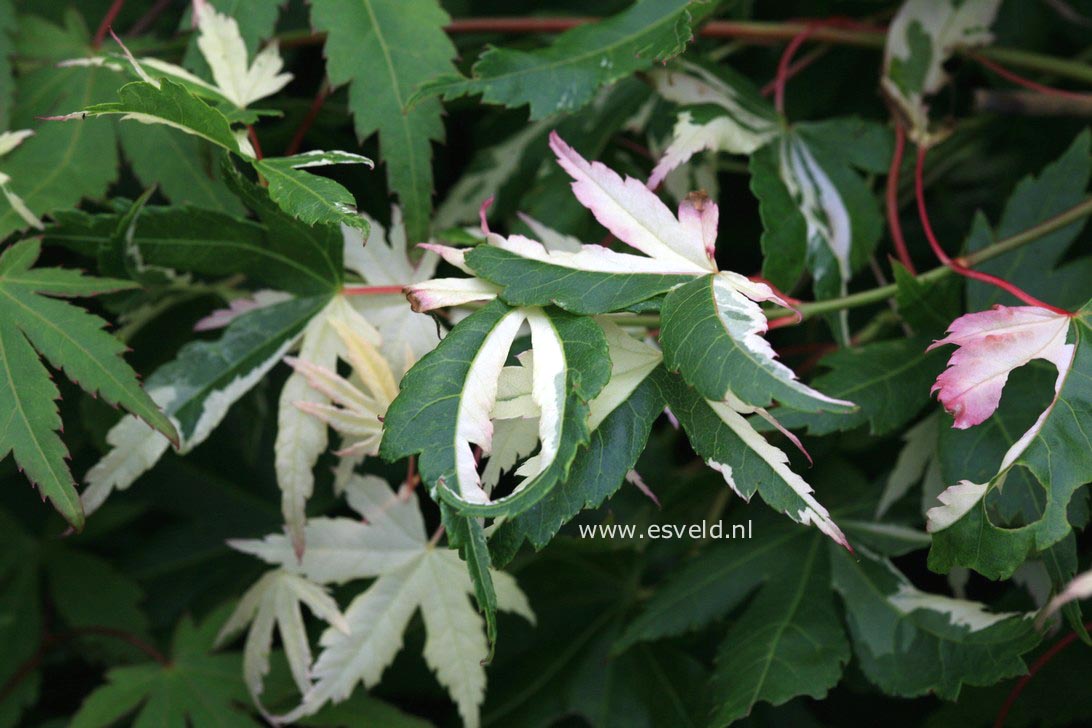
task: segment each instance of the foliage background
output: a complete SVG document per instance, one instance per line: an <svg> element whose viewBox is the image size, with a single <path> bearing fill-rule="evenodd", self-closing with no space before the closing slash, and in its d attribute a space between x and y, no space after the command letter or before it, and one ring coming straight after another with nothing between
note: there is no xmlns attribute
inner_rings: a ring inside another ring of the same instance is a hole
<svg viewBox="0 0 1092 728"><path fill-rule="evenodd" d="M184 458L169 454L130 491L113 496L78 535L65 535L62 520L42 504L9 457L0 463L0 685L12 685L0 701L0 725L63 725L101 681L104 669L145 659L138 648L114 637L92 634L70 639L71 630L93 626L120 630L161 647L188 614L201 620L235 598L264 571L261 564L226 547L226 538L259 537L282 528L273 456L276 400L288 370L280 366L235 405L210 439ZM667 725L676 709L701 722L719 696L706 687L719 641L741 621L745 603L683 636L639 644L620 656L609 652L618 635L681 564L712 548L722 561L753 545L578 540L570 526L548 549L521 555L511 566L540 619L536 627L504 614L482 719L486 725ZM449 194L468 171L488 163L487 148L538 123L538 137L519 153L517 170L501 189L492 218L498 228L518 230L517 210L586 241L600 241L604 232L571 197L545 146L545 132L555 126L586 156L644 180L652 166L647 147L669 131L674 115L660 108L641 132L624 126L651 92L640 77L621 79L598 103L540 122L528 122L528 109L485 105L475 95L443 102L442 129L431 129L434 183L441 223ZM978 65L960 57L949 63L955 79L934 103L939 115L960 119L955 133L934 153L926 173L933 226L942 241L963 241L977 212L996 222L1018 182L1061 156L1088 123L1086 118L981 114L971 108L972 89L1008 86ZM39 127L37 101L48 88L55 60L86 54L91 34L112 3L103 0L16 2L0 2L0 30L16 13L18 31L0 36L15 81L0 67L0 124ZM605 506L580 516L580 522L691 523L721 511L726 522L755 518L756 547L772 527L763 506L725 500L725 483L697 461L685 441L661 419L637 468L663 504L660 509L627 485ZM745 725L850 725L871 714L892 725L989 725L1017 680L963 689L958 700L885 697L851 660L840 683L822 701L800 696L777 708L759 703ZM163 146L168 131L100 119L70 167L58 169L71 186L57 208L110 209L111 200L134 199L159 175L156 202L167 203L164 192L189 189ZM284 112L257 127L263 149L281 151L291 144L328 72L321 45L298 40L310 32L308 9L302 2L221 2L253 42L279 33L293 83L263 104ZM884 124L890 115L878 91L880 56L876 49L835 46L790 82L785 111L794 122L855 115ZM443 725L458 723L454 708L421 659L422 628L418 617L407 634L407 645L377 688L315 718L309 725L414 725L416 717ZM901 447L898 431L872 438L865 427L806 440L817 465L807 476L832 509L839 500L874 502ZM997 43L1085 63L1091 48L1088 21L1092 3L1006 1L994 26ZM1010 725L1061 725L1092 720L1092 697L1087 689L1092 652L1079 643L1049 663L1029 685L1010 715ZM719 192L722 257L741 273L760 269L763 225L744 159L721 154L713 163ZM138 372L150 373L193 337L193 324L222 302L214 295L196 295L179 302L129 338L129 361ZM356 102L343 85L331 92L307 131L303 148L354 150L379 161L386 157L369 128L397 122L380 107L364 132L348 113ZM57 377L73 473L83 474L100 456L116 412ZM891 3L830 1L777 3L724 2L715 9L716 18L778 22L797 17L890 17ZM760 86L774 77L782 45L700 37L687 48L686 57L717 57ZM488 0L454 0L442 6L453 17L612 15L628 3L541 2L521 6ZM179 61L188 53L182 3L164 3L167 9L130 42L134 50ZM336 167L328 174L354 193L360 209L389 225L389 168ZM770 336L789 364L809 373L830 333L820 318ZM1034 602L1019 581L993 582L971 572L964 587L967 596L1004 610L1030 610ZM549 36L481 32L451 35L464 74L486 44L532 49L550 41ZM924 550L896 556L898 567L923 591L950 593L949 579L928 569ZM1066 256L1075 269L1071 307L1087 296L1089 231L1083 231ZM347 512L328 484L332 458L322 459L309 514ZM912 255L925 268L932 259L909 206L901 217ZM94 269L94 262L61 247L47 246L43 262ZM140 23L153 3L129 2L112 23L120 31ZM291 683L277 661L266 694L290 703ZM240 204L219 187L200 202L240 213ZM1050 387L1029 373L1011 388L1042 396ZM921 527L913 495L895 511L900 522ZM397 8L408 20L430 12L431 0L414 0ZM398 483L405 469L370 459L368 469ZM851 331L869 324L879 308L851 311ZM119 311L108 298L90 305L110 320ZM105 79L94 100L109 100L119 79ZM900 200L910 202L910 169L900 176ZM1077 534L1077 552L1087 568L1088 534ZM1050 637L1024 657L1031 662L1058 638ZM854 288L874 287L867 272L854 279ZM713 602L724 597L712 588L694 598ZM883 175L868 176L879 200ZM886 235L876 250L881 261L890 250ZM430 525L439 517L428 502Z"/></svg>

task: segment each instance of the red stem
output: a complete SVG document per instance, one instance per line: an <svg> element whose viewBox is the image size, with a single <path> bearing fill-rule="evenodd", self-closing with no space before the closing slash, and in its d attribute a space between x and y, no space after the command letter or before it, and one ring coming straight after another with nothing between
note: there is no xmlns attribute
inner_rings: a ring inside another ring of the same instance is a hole
<svg viewBox="0 0 1092 728"><path fill-rule="evenodd" d="M96 50L100 48L111 26L125 4L125 0L114 0L101 21L93 38L92 47Z"/></svg>
<svg viewBox="0 0 1092 728"><path fill-rule="evenodd" d="M1068 91L1041 84L1026 78L978 54L971 54L972 58L987 69L1011 82L1042 94L1077 100L1088 100L1092 95Z"/></svg>
<svg viewBox="0 0 1092 728"><path fill-rule="evenodd" d="M1049 310L1060 315L1073 316L1071 312L1054 306L1038 299L1005 280L987 273L970 269L958 261L951 259L941 247L932 229L925 205L923 175L924 162L927 152L927 147L919 146L916 163L914 181L917 206L924 233L933 252L943 264L962 276L993 285L1009 293L1025 303Z"/></svg>
<svg viewBox="0 0 1092 728"><path fill-rule="evenodd" d="M814 61L814 57L804 63L796 71L792 70L791 60L803 43L822 29L876 30L867 23L846 17L829 17L821 19L801 20L803 27L793 36L780 57L776 76L773 82L773 89L775 100L775 107L779 113L784 113L784 90L787 80L799 70Z"/></svg>
<svg viewBox="0 0 1092 728"><path fill-rule="evenodd" d="M804 57L792 63L788 69L786 74L785 81L789 80L805 69L810 66L830 50L830 46L824 45L817 47ZM778 81L777 76L761 88L760 93L764 96L769 96L775 91Z"/></svg>
<svg viewBox="0 0 1092 728"><path fill-rule="evenodd" d="M784 50L779 60L776 76L774 82L774 105L779 114L784 114L784 94L785 86L789 77L789 71L792 59L798 50L803 44L817 29L817 25L809 24L791 40Z"/></svg>
<svg viewBox="0 0 1092 728"><path fill-rule="evenodd" d="M171 4L173 0L158 0L141 18L136 21L130 29L127 35L132 36L137 36L147 31L156 21L160 16Z"/></svg>
<svg viewBox="0 0 1092 728"><path fill-rule="evenodd" d="M768 331L793 325L800 323L800 321L797 317L791 316L783 316L769 320L767 328Z"/></svg>
<svg viewBox="0 0 1092 728"><path fill-rule="evenodd" d="M913 275L918 274L907 249L899 218L898 187L898 178L904 155L906 134L903 126L896 118L894 148L886 182L886 215L890 233L898 258L905 268Z"/></svg>
<svg viewBox="0 0 1092 728"><path fill-rule="evenodd" d="M258 137L254 128L252 125L247 125L247 135L254 149L257 160L262 160L264 155Z"/></svg>
<svg viewBox="0 0 1092 728"><path fill-rule="evenodd" d="M284 155L291 156L298 152L306 135L310 130L330 93L330 87L327 82L323 81L307 113L286 149Z"/></svg>
<svg viewBox="0 0 1092 728"><path fill-rule="evenodd" d="M994 728L1003 728L1010 712L1014 704L1032 678L1079 637L1076 632L1071 632L1053 645L1037 659L1029 669L1027 674L1020 679L1009 694L999 711L994 723ZM1092 628L1092 621L1085 623L1085 629Z"/></svg>
<svg viewBox="0 0 1092 728"><path fill-rule="evenodd" d="M405 287L401 285L390 285L388 286L347 286L342 289L342 294L347 296L362 295L383 295L398 294L402 293Z"/></svg>
<svg viewBox="0 0 1092 728"><path fill-rule="evenodd" d="M64 633L44 636L38 650L18 667L0 689L0 704L10 696L21 681L31 674L41 663L49 650L70 640L84 636L100 636L109 637L126 642L142 652L161 665L169 665L171 661L156 648L135 635L115 628L96 626L89 626L74 629Z"/></svg>
<svg viewBox="0 0 1092 728"><path fill-rule="evenodd" d="M757 273L752 275L748 276L748 280L753 282L765 284L779 297L792 306L798 306L804 303L801 299L795 298L784 292L767 279Z"/></svg>

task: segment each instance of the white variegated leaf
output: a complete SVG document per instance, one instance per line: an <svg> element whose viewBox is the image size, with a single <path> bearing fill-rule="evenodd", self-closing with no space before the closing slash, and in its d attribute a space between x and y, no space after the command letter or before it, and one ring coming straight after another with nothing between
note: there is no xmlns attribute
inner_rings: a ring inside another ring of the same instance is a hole
<svg viewBox="0 0 1092 728"><path fill-rule="evenodd" d="M236 20L206 4L197 17L199 32L197 44L212 72L216 85L225 96L240 108L245 108L254 101L271 95L282 89L292 78L292 74L282 73L283 64L276 43L271 43L256 55L252 63L248 62L248 54Z"/></svg>
<svg viewBox="0 0 1092 728"><path fill-rule="evenodd" d="M1000 0L907 0L889 25L886 40L882 89L900 110L908 123L910 135L917 143L927 145L935 141L930 129L926 97L937 92L948 79L943 65L956 50L989 44L993 37L989 30L1000 6Z"/></svg>
<svg viewBox="0 0 1092 728"><path fill-rule="evenodd" d="M168 439L139 418L126 416L107 432L106 440L111 449L85 476L86 487L80 497L84 512L89 514L97 510L114 490L125 490L142 474L154 466L171 445ZM175 392L170 386L149 390L149 395L156 404L165 408L174 400Z"/></svg>
<svg viewBox="0 0 1092 728"><path fill-rule="evenodd" d="M848 541L838 525L832 520L828 511L815 499L812 489L805 480L790 469L787 454L771 444L742 416L752 410L737 401L716 402L707 400L708 405L720 419L742 442L754 455L766 463L783 485L794 493L799 502L797 506L786 510L786 514L793 520L806 525L813 525L840 545L848 547ZM729 487L746 500L748 498L737 483L731 466L725 463L706 461L709 466L721 473Z"/></svg>
<svg viewBox="0 0 1092 728"><path fill-rule="evenodd" d="M311 651L301 613L301 604L306 605L313 614L343 633L347 633L349 628L336 603L324 588L298 575L279 569L267 573L245 593L217 636L217 645L221 645L250 624L243 655L244 679L253 700L260 705L259 697L263 690L264 677L268 674L274 627L279 631L291 673L298 689L302 695L310 688Z"/></svg>
<svg viewBox="0 0 1092 728"><path fill-rule="evenodd" d="M349 605L345 612L346 631L330 628L320 638L322 649L310 672L314 682L305 693L301 705L282 719L291 723L320 709L327 702L345 700L361 682L368 688L377 684L403 644L403 634L413 614L420 608L426 629L424 658L453 698L466 725L477 725L486 677L481 662L489 655L483 620L470 600L474 590L469 575L457 552L437 547L427 539L415 495L394 493L381 478L353 476L346 488L347 500L363 519L315 519L308 523L308 549L299 563L286 537L274 534L261 541L232 542L232 546L282 567L284 573L301 574L318 583L337 583L367 577L379 577ZM498 608L516 613L532 621L534 617L523 594L509 575L493 572Z"/></svg>
<svg viewBox="0 0 1092 728"><path fill-rule="evenodd" d="M652 83L661 96L681 106L715 105L724 110L724 114L696 121L693 111L684 109L680 112L673 131L672 139L648 180L649 188L658 188L670 172L686 162L698 151L707 150L749 155L779 133L777 119L767 105L758 103L723 79L696 64L682 63L679 69L655 69L649 73Z"/></svg>
<svg viewBox="0 0 1092 728"><path fill-rule="evenodd" d="M327 448L327 423L306 413L307 406L330 405L330 396L310 385L304 373L297 370L287 380L281 393L278 408L278 432L274 447L277 482L282 494L282 510L289 532L299 553L304 547L305 505L313 490L314 482L313 470L318 458ZM335 370L339 356L345 357L345 347L335 326L339 323L378 343L379 336L372 326L352 308L343 296L335 296L320 314L310 321L304 331L297 360L319 369Z"/></svg>
<svg viewBox="0 0 1092 728"><path fill-rule="evenodd" d="M365 215L371 229L366 242L358 228L343 226L345 268L360 276L369 286L390 288L411 286L429 280L435 272L439 255L433 250L428 250L415 262L410 260L408 242L400 208L393 206L389 233L376 221ZM438 329L432 318L414 310L400 291L351 296L350 303L378 330L382 341L381 350L399 376L426 353L434 348L439 340Z"/></svg>

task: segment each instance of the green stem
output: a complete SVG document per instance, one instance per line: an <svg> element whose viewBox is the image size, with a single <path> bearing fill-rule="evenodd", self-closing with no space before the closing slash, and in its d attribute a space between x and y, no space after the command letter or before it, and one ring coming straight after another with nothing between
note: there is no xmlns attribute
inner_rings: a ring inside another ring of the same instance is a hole
<svg viewBox="0 0 1092 728"><path fill-rule="evenodd" d="M966 256L962 261L966 266L971 267L1009 252L1092 214L1092 197L1066 211L1026 230ZM882 301L897 294L897 284L884 286L838 298L804 304L799 308L805 319L831 312L863 306ZM922 283L933 283L954 274L951 268L941 266L922 273L915 278ZM790 310L771 312L774 318L792 315Z"/></svg>
<svg viewBox="0 0 1092 728"><path fill-rule="evenodd" d="M1073 59L1061 59L1013 48L997 47L985 47L974 52L979 55L1007 66L1020 68L1048 73L1092 84L1092 65Z"/></svg>

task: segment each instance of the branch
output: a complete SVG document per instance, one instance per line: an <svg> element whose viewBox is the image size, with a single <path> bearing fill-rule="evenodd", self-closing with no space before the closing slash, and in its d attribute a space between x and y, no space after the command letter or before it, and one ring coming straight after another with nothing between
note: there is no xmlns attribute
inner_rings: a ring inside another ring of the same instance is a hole
<svg viewBox="0 0 1092 728"><path fill-rule="evenodd" d="M7 699L14 691L21 681L27 677L39 666L50 649L77 638L88 636L97 636L108 637L124 641L142 652L156 662L165 666L170 664L170 660L156 648L135 635L118 629L100 626L87 626L73 629L67 632L45 636L36 652L22 663L18 667L0 689L0 703Z"/></svg>
<svg viewBox="0 0 1092 728"><path fill-rule="evenodd" d="M533 18L505 17L456 18L444 29L451 35L474 33L545 34L559 33L581 25L601 20L597 17L537 17ZM1056 58L1025 50L999 47L988 47L966 51L955 51L962 55L974 54L1005 65L1043 72L1092 84L1092 66L1079 60ZM808 20L788 22L738 21L709 21L695 31L698 36L706 38L730 38L751 44L774 44L791 40L807 28ZM809 36L815 42L882 50L886 41L884 28L867 28L817 27ZM325 34L302 31L294 31L275 36L282 47L317 45L325 43Z"/></svg>

